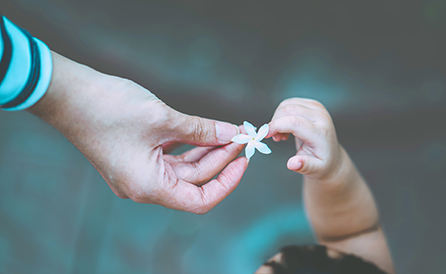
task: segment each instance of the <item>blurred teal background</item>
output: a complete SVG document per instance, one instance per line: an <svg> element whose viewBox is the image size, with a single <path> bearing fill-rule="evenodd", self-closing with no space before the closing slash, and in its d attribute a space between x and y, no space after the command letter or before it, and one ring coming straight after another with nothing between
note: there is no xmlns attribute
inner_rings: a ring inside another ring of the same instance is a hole
<svg viewBox="0 0 446 274"><path fill-rule="evenodd" d="M131 79L149 89L173 108L186 113L229 121L240 125L245 119L257 126L269 122L279 102L290 97L307 97L320 100L332 114L339 138L369 183L380 208L382 221L399 273L418 274L444 273L446 254L446 221L444 217L446 184L446 4L444 0L405 1L309 1L109 0L1 0L0 12L47 43L54 51L104 72ZM53 128L26 112L1 112L0 118L0 273L87 273L234 274L251 273L265 260L286 244L307 244L315 241L302 206L301 193L301 176L286 169L286 161L295 151L291 141L278 144L266 140L273 152L270 156L255 154L238 188L225 200L206 215L199 216L117 198L81 153Z"/></svg>

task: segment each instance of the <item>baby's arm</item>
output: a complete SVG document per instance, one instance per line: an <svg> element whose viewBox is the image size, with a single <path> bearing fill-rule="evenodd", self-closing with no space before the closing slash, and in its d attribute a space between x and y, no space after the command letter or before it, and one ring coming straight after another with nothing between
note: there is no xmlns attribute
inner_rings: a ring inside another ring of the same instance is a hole
<svg viewBox="0 0 446 274"><path fill-rule="evenodd" d="M314 229L320 243L338 250L356 255L374 263L387 273L394 273L392 262L384 234L380 228L377 208L372 195L364 180L359 173L346 152L338 143L334 126L329 114L322 104L313 100L294 98L283 101L277 109L271 122L268 137L273 137L274 141L286 140L291 132L295 137L297 153L288 160L287 167L304 175L304 198L305 206Z"/></svg>

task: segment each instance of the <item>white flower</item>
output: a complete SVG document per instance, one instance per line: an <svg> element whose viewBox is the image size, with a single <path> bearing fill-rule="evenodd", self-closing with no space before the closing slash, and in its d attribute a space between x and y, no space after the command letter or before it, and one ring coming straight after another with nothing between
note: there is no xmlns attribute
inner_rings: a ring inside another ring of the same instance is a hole
<svg viewBox="0 0 446 274"><path fill-rule="evenodd" d="M231 141L241 144L247 144L245 151L245 155L249 160L253 155L255 151L254 147L259 151L264 154L270 154L271 152L268 146L260 141L268 134L269 128L269 124L264 124L259 130L256 134L256 128L250 123L244 120L244 126L245 130L249 135L243 134L239 134L233 137Z"/></svg>

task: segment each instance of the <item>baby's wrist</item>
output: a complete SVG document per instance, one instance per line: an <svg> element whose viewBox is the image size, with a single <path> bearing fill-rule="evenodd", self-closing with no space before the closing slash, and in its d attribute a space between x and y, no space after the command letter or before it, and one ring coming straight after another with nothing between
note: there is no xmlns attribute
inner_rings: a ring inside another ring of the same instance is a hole
<svg viewBox="0 0 446 274"><path fill-rule="evenodd" d="M347 172L348 174L350 160L348 155L342 146L338 144L337 148L336 148L332 154L333 156L329 161L326 168L322 171L317 174L305 176L306 178L311 180L320 182L329 183L342 182Z"/></svg>

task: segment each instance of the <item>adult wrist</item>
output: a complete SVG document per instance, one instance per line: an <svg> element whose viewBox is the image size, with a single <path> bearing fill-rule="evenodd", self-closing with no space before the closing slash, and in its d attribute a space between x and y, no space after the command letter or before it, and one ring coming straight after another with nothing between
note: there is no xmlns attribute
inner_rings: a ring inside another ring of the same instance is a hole
<svg viewBox="0 0 446 274"><path fill-rule="evenodd" d="M88 101L86 98L94 96L93 91L95 90L95 86L101 83L101 76L102 74L86 66L79 64L60 55L51 51L53 62L53 71L51 81L46 94L34 105L26 110L58 128L58 121L66 119L76 114L81 114L83 108L85 108L84 104ZM90 108L93 106L85 106Z"/></svg>

